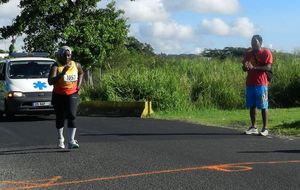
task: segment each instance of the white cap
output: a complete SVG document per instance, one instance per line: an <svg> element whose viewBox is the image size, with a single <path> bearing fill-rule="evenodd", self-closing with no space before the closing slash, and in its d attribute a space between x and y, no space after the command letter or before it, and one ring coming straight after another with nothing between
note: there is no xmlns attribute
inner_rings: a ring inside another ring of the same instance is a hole
<svg viewBox="0 0 300 190"><path fill-rule="evenodd" d="M62 57L65 52L65 51L69 51L72 55L72 49L68 46L63 46L61 47L60 47L57 53L57 56Z"/></svg>

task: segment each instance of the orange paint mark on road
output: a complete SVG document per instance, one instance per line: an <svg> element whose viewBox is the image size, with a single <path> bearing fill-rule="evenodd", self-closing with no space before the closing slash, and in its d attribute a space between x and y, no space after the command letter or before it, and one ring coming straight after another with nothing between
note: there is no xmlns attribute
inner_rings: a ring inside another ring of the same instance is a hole
<svg viewBox="0 0 300 190"><path fill-rule="evenodd" d="M116 180L134 177L139 177L153 175L186 172L204 170L222 172L242 172L249 171L253 169L252 165L266 165L285 164L300 163L300 160L291 160L289 161L278 161L256 162L249 162L239 163L225 164L215 165L203 166L184 168L164 170L151 171L138 173L127 174L107 177L101 177L89 179L77 180L61 182L57 182L63 177L61 176L55 176L51 178L47 179L27 181L0 181L0 185L5 185L9 187L2 189L4 190L15 190L28 189L43 188L57 186L74 185L78 184L94 182Z"/></svg>
<svg viewBox="0 0 300 190"><path fill-rule="evenodd" d="M57 181L63 177L61 176L55 176L53 177L48 179L44 179L31 181L0 181L0 185L1 184L11 185L15 187L9 188L5 188L8 189L27 189L27 187L31 187L35 186L42 185L42 187L46 187L53 186L52 184L53 184ZM18 186L18 185L22 185L23 186ZM38 188L37 186L36 188Z"/></svg>

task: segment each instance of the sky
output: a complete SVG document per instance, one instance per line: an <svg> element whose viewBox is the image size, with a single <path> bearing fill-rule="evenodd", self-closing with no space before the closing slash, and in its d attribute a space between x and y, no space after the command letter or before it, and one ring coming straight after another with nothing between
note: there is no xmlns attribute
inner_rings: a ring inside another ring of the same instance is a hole
<svg viewBox="0 0 300 190"><path fill-rule="evenodd" d="M133 1L127 0L116 0L116 7L125 11L125 16L128 20L130 27L129 35L135 37L141 42L150 44L154 49L155 53L178 54L182 54L199 53L205 49L222 49L225 47L249 47L251 38L255 34L260 34L263 38L263 46L274 50L293 53L295 50L300 51L300 13L299 9L300 5L300 1L274 0L137 0ZM19 0L10 0L9 3L0 5L0 26L10 25L13 19L20 13L20 9L18 8ZM10 39L6 40L0 40L0 49L7 50L10 44ZM23 36L17 39L17 50L21 50ZM103 0L98 3L98 7L104 7L111 0Z"/></svg>

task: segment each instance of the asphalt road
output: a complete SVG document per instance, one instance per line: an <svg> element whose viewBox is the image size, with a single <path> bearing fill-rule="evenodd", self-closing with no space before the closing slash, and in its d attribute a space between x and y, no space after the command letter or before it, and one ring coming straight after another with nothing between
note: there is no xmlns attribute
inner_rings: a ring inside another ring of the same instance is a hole
<svg viewBox="0 0 300 190"><path fill-rule="evenodd" d="M281 138L277 137L247 136L238 131L230 129L210 127L174 121L166 121L150 119L130 118L78 117L78 129L77 138L81 147L76 150L61 150L56 148L56 133L53 117L18 117L13 121L0 120L0 189L37 189L108 190L207 190L246 190L250 189L261 190L300 190L300 139Z"/></svg>

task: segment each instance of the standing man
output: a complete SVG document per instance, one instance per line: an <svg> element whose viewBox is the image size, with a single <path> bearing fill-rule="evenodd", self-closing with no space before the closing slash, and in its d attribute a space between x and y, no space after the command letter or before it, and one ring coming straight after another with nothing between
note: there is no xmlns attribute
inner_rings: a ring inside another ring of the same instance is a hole
<svg viewBox="0 0 300 190"><path fill-rule="evenodd" d="M71 149L75 148L79 148L79 144L75 139L76 130L75 121L78 103L79 97L78 92L80 88L83 76L83 71L81 65L71 60L72 52L71 48L67 46L63 46L58 50L57 55L57 62L51 68L48 80L49 85L54 85L52 97L52 103L54 106L56 117L56 126L58 134L58 148L65 148L63 131L65 119L69 120L68 121L68 148Z"/></svg>
<svg viewBox="0 0 300 190"><path fill-rule="evenodd" d="M268 136L268 86L269 82L267 78L267 74L266 71L270 71L273 59L272 54L270 50L262 47L262 43L263 41L261 35L255 35L252 37L251 44L252 48L247 49L242 63L243 65L243 70L247 72L246 87L246 105L250 110L251 127L245 132L248 135L255 134L259 134L256 124L256 108L261 109L263 124L260 134L263 136Z"/></svg>

